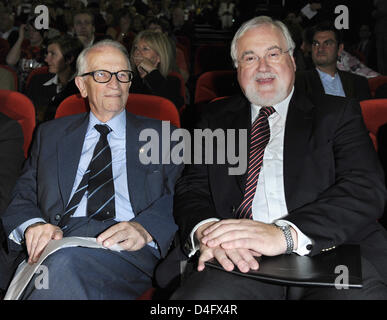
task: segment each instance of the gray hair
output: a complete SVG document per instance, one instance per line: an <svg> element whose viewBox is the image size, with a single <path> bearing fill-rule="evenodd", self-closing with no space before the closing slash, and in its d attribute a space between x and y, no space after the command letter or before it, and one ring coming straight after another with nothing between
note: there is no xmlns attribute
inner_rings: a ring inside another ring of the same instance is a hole
<svg viewBox="0 0 387 320"><path fill-rule="evenodd" d="M240 38L244 35L244 33L251 29L264 25L271 25L274 27L279 29L283 35L287 43L288 47L286 50L289 50L289 55L293 55L293 51L295 47L295 44L288 29L285 24L280 21L273 19L267 16L258 16L244 23L238 30L234 36L231 45L231 57L236 68L238 67L237 47L237 43Z"/></svg>
<svg viewBox="0 0 387 320"><path fill-rule="evenodd" d="M91 46L84 49L83 50L79 55L77 59L76 65L77 71L77 76L79 76L85 73L87 69L87 62L86 57L91 50L99 48L108 47L112 47L117 49L121 51L123 54L127 62L130 71L131 70L132 70L127 50L121 43L109 39L105 39L98 42Z"/></svg>

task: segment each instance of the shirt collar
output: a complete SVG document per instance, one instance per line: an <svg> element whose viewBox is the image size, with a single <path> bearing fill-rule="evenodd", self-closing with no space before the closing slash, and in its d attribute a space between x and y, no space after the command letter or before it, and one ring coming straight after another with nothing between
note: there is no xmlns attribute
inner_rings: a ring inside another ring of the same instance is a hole
<svg viewBox="0 0 387 320"><path fill-rule="evenodd" d="M53 84L56 85L58 85L58 75L56 74L55 76L43 84L45 86L49 86Z"/></svg>
<svg viewBox="0 0 387 320"><path fill-rule="evenodd" d="M90 112L89 121L89 125L87 131L87 133L91 132L91 130L97 130L93 127L97 124L105 124L109 126L112 130L112 133L117 136L121 138L125 136L126 132L126 113L124 109L123 111L105 123L103 123L99 120L96 117L92 112Z"/></svg>
<svg viewBox="0 0 387 320"><path fill-rule="evenodd" d="M334 80L338 74L337 71L334 76L333 78L330 74L329 74L322 71L317 68L316 69L318 72L320 76L320 77L323 81L326 80Z"/></svg>
<svg viewBox="0 0 387 320"><path fill-rule="evenodd" d="M274 107L276 111L283 120L286 120L289 104L294 92L294 85L290 93L284 100L277 104L272 107ZM251 104L252 110L252 122L256 119L262 106L258 106L254 104Z"/></svg>

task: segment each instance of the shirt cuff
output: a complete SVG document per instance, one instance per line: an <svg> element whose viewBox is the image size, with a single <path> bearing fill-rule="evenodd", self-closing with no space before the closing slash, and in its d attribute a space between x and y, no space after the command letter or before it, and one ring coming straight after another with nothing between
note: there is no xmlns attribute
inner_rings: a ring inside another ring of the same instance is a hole
<svg viewBox="0 0 387 320"><path fill-rule="evenodd" d="M20 245L22 240L24 240L24 234L26 229L31 225L35 223L40 222L46 223L46 221L40 218L35 218L28 220L13 230L9 236L9 239Z"/></svg>
<svg viewBox="0 0 387 320"><path fill-rule="evenodd" d="M198 228L202 225L209 222L215 221L219 221L219 219L215 218L211 218L204 220L197 224L193 229L190 235L190 238L191 250L189 253L188 257L192 257L197 251L199 249L199 245L196 240L196 243L195 240L195 233Z"/></svg>
<svg viewBox="0 0 387 320"><path fill-rule="evenodd" d="M312 242L310 238L308 237L303 233L300 230L297 226L290 222L286 220L281 219L277 221L280 221L286 223L292 227L296 231L297 235L297 239L298 245L297 250L293 250L293 252L301 256L304 256L309 254L311 250L309 250L308 251L307 246L312 244Z"/></svg>

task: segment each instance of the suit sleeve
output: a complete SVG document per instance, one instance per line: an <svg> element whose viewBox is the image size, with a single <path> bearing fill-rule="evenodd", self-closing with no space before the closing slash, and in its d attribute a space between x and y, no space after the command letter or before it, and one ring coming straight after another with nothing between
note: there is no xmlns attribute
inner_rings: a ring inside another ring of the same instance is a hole
<svg viewBox="0 0 387 320"><path fill-rule="evenodd" d="M16 183L15 187L13 190L10 204L7 209L1 217L7 237L10 235L13 230L29 219L38 218L45 220L40 209L39 209L37 201L37 164L40 145L40 138L41 130L38 128L34 142L31 150L31 154L25 163L20 176ZM12 241L8 241L10 246L14 246L16 244Z"/></svg>
<svg viewBox="0 0 387 320"><path fill-rule="evenodd" d="M378 218L382 215L386 198L386 194L382 170L375 151L364 124L359 104L352 100L346 100L347 104L340 114L333 134L332 149L334 160L334 168L335 180L333 184L318 195L315 200L292 211L286 219L298 226L302 232L312 239L314 243L311 256L354 239L361 239L366 236L366 230L373 226Z"/></svg>
<svg viewBox="0 0 387 320"><path fill-rule="evenodd" d="M11 196L11 192L20 173L21 167L24 161L23 144L24 139L22 130L19 124L16 121L10 120L0 125L0 202L0 213L2 213L6 208L9 202Z"/></svg>

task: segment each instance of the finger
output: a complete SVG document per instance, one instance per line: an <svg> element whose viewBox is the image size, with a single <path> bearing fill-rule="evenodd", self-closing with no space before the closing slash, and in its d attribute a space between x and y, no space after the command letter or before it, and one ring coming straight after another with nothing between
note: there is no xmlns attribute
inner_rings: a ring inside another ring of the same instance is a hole
<svg viewBox="0 0 387 320"><path fill-rule="evenodd" d="M259 266L258 261L255 259L254 254L252 251L243 249L238 249L239 252L244 261L248 264L249 268L250 269L254 270L258 270Z"/></svg>
<svg viewBox="0 0 387 320"><path fill-rule="evenodd" d="M242 238L241 236L241 238L234 240L226 241L221 244L221 247L227 250L230 250L240 248L254 250L257 252L258 252L252 242L251 239L247 238Z"/></svg>
<svg viewBox="0 0 387 320"><path fill-rule="evenodd" d="M113 234L108 238L102 242L102 245L106 247L109 247L118 243L124 242L125 241L129 239L129 234L126 230L119 230ZM130 237L134 239L135 237L136 236L132 235Z"/></svg>
<svg viewBox="0 0 387 320"><path fill-rule="evenodd" d="M234 264L229 258L226 254L225 250L218 248L220 249L215 249L214 254L214 255L217 260L222 266L226 271L232 271L234 268Z"/></svg>
<svg viewBox="0 0 387 320"><path fill-rule="evenodd" d="M204 270L205 266L205 262L213 258L214 257L213 252L212 250L207 248L208 249L201 250L201 253L198 261L198 265L197 270L200 271Z"/></svg>
<svg viewBox="0 0 387 320"><path fill-rule="evenodd" d="M236 265L241 272L246 273L250 270L249 264L247 263L241 255L238 250L230 250L226 252L228 256L234 264L235 265Z"/></svg>
<svg viewBox="0 0 387 320"><path fill-rule="evenodd" d="M232 229L226 231L215 238L211 238L207 240L206 245L210 247L215 247L220 245L226 242L228 242L240 239L252 239L253 235L249 233L246 229Z"/></svg>
<svg viewBox="0 0 387 320"><path fill-rule="evenodd" d="M122 223L118 223L110 227L99 235L97 238L97 242L100 243L104 242L105 240L109 238L115 233L119 231L124 228L123 224Z"/></svg>
<svg viewBox="0 0 387 320"><path fill-rule="evenodd" d="M35 249L34 254L32 258L32 260L35 264L38 261L41 255L48 243L51 239L51 236L45 235L44 235L40 237L37 245Z"/></svg>
<svg viewBox="0 0 387 320"><path fill-rule="evenodd" d="M29 258L28 262L32 264L34 263L34 259L36 250L40 236L40 234L36 233L34 233L32 238L30 247Z"/></svg>
<svg viewBox="0 0 387 320"><path fill-rule="evenodd" d="M62 230L58 228L59 229L54 230L54 232L52 236L52 239L57 240L59 240L63 238L63 232Z"/></svg>
<svg viewBox="0 0 387 320"><path fill-rule="evenodd" d="M240 223L241 220L239 219L224 219L226 220L221 220L211 225L203 231L203 234L206 235L212 232L216 229L224 225L238 223Z"/></svg>

